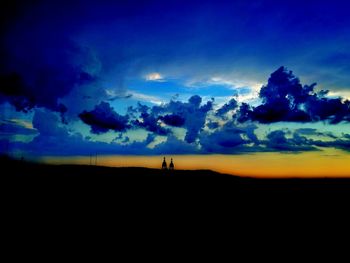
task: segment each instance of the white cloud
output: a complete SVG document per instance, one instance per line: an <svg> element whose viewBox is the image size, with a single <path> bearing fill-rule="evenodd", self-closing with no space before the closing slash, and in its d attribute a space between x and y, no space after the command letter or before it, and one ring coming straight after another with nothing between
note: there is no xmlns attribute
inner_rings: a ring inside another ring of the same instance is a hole
<svg viewBox="0 0 350 263"><path fill-rule="evenodd" d="M241 79L234 78L234 79L227 78L218 76L214 76L209 79L208 84L226 85L229 86L233 89L237 89L249 87L250 88L254 91L259 91L263 84L259 82L249 80Z"/></svg>
<svg viewBox="0 0 350 263"><path fill-rule="evenodd" d="M160 73L156 72L152 72L154 73L150 73L145 76L145 79L148 81L162 81L164 80L163 76Z"/></svg>
<svg viewBox="0 0 350 263"><path fill-rule="evenodd" d="M144 101L146 101L155 104L159 105L166 102L165 100L158 97L141 93L130 90L129 89L130 95L131 93L133 99Z"/></svg>
<svg viewBox="0 0 350 263"><path fill-rule="evenodd" d="M342 98L350 100L350 91L340 90L338 91L329 91L328 96L331 97L342 97Z"/></svg>

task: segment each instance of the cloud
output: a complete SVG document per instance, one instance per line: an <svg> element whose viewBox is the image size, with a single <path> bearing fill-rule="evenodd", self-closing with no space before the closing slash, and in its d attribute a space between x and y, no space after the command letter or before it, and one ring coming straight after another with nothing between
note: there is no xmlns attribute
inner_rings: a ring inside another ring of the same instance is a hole
<svg viewBox="0 0 350 263"><path fill-rule="evenodd" d="M17 121L9 120L5 120L1 123L0 124L0 134L7 135L34 135L38 133L36 129L27 126L26 123L21 122Z"/></svg>
<svg viewBox="0 0 350 263"><path fill-rule="evenodd" d="M223 129L213 133L209 133L203 132L200 136L200 144L202 148L203 152L212 153L224 153L228 154L234 152L237 147L248 143L248 141L244 140L241 135L241 131L237 130L233 130Z"/></svg>
<svg viewBox="0 0 350 263"><path fill-rule="evenodd" d="M335 139L339 138L330 132L320 132L316 129L312 128L299 128L294 131L299 134L306 135L311 136L309 135L322 136L329 137Z"/></svg>
<svg viewBox="0 0 350 263"><path fill-rule="evenodd" d="M200 151L197 145L191 144L177 138L173 135L169 135L166 141L156 145L152 151L155 154L196 154L200 153Z"/></svg>
<svg viewBox="0 0 350 263"><path fill-rule="evenodd" d="M220 127L219 122L211 121L210 120L207 124L207 127L210 129L216 129Z"/></svg>
<svg viewBox="0 0 350 263"><path fill-rule="evenodd" d="M128 111L135 117L135 114L139 113L139 114L138 118L136 115L136 119L131 122L134 127L138 127L162 136L164 136L170 133L171 132L169 129L162 126L158 116L157 115L154 111L157 107L155 107L151 108L146 105L141 105L143 104L138 103L138 107L136 109L132 107L130 107Z"/></svg>
<svg viewBox="0 0 350 263"><path fill-rule="evenodd" d="M90 111L83 111L79 116L82 121L87 124L91 127L91 132L96 134L105 133L110 130L115 131L126 131L131 126L127 123L129 122L129 117L120 115L116 112L114 110L110 105L111 104L102 101L99 105L95 106L94 110Z"/></svg>
<svg viewBox="0 0 350 263"><path fill-rule="evenodd" d="M222 117L230 111L235 110L237 108L238 104L236 100L235 99L231 99L228 103L224 104L221 108L216 111L216 116L218 116Z"/></svg>
<svg viewBox="0 0 350 263"><path fill-rule="evenodd" d="M146 80L149 81L161 81L163 80L163 76L159 73L155 72L153 73L147 74L145 77Z"/></svg>
<svg viewBox="0 0 350 263"><path fill-rule="evenodd" d="M12 142L8 140L0 140L0 151L8 153L14 151L21 151L26 154L42 156L57 156L88 155L97 153L100 154L152 154L152 150L146 147L154 140L155 135L149 133L145 140L140 142L135 142L127 144L127 140L125 138L123 144L113 142L109 143L105 142L92 141L88 138L84 138L80 133L73 133L68 130L67 127L60 122L59 117L56 113L46 110L36 110L34 115L33 122L34 128L36 128L39 134L30 142L26 143L20 142Z"/></svg>
<svg viewBox="0 0 350 263"><path fill-rule="evenodd" d="M33 127L38 130L39 134L39 136L35 138L40 138L41 136L45 136L60 139L58 138L63 138L68 136L68 132L64 126L60 124L59 125L59 120L58 116L54 113L48 110L35 110L32 123L33 123Z"/></svg>
<svg viewBox="0 0 350 263"><path fill-rule="evenodd" d="M149 107L139 103L137 108L129 107L128 113L134 115L139 112L140 116L136 120L132 121L133 125L140 127L160 135L166 135L171 134L171 130L168 128L161 125L163 123L168 126L173 127L182 127L186 129L185 141L189 143L194 143L200 132L204 127L206 120L207 113L212 110L213 102L209 101L202 106L202 99L199 95L194 95L186 102L172 100L168 103L157 106Z"/></svg>
<svg viewBox="0 0 350 263"><path fill-rule="evenodd" d="M286 132L282 130L275 130L277 131L270 132L267 136L267 140L265 143L267 147L273 150L281 151L294 152L298 152L307 151L318 150L314 146L310 145L310 141L305 137L298 134L299 133L294 133L293 138L286 138Z"/></svg>
<svg viewBox="0 0 350 263"><path fill-rule="evenodd" d="M257 147L260 143L260 142L254 132L258 126L253 125L243 126L238 127L231 121L226 123L223 127L213 132L202 132L199 137L199 142L201 146L203 153L213 153L232 154L246 152L257 151L261 150ZM247 146L252 143L255 146Z"/></svg>
<svg viewBox="0 0 350 263"><path fill-rule="evenodd" d="M166 114L168 115L160 116L159 119L161 120L167 125L175 127L182 127L184 125L185 121L185 119L179 115L173 114Z"/></svg>
<svg viewBox="0 0 350 263"><path fill-rule="evenodd" d="M29 143L16 142L4 140L0 142L3 151L13 150L35 155L88 155L92 153L105 154L127 154L142 155L165 154L240 154L250 152L291 152L314 151L324 147L330 147L350 151L350 138L348 134L344 134L341 138L337 138L331 141L314 140L302 135L320 134L315 129L303 128L292 132L288 132L284 130L278 130L268 133L265 139L259 140L255 133L258 126L250 124L248 125L237 124L232 120L212 131L201 130L198 135L198 141L190 143L177 137L171 133L167 134L166 140L151 147L156 140L157 133L153 132L149 133L144 141L138 142L132 142L128 136L124 136L122 131L111 143L94 141L81 135L68 130L68 127L60 122L59 114L46 110L35 110L33 121L33 128L36 129L38 135ZM111 110L111 108L102 104L102 108ZM150 111L150 109L140 105L141 109ZM100 108L99 104L96 108Z"/></svg>
<svg viewBox="0 0 350 263"><path fill-rule="evenodd" d="M160 97L145 94L137 92L130 90L130 94L132 97L133 98L142 101L150 102L154 104L159 105L163 103L164 103L163 99L159 98Z"/></svg>
<svg viewBox="0 0 350 263"><path fill-rule="evenodd" d="M147 112L143 112L142 114L141 112L140 120L138 119L132 122L135 126L146 129L148 131L164 136L170 133L170 130L166 128L161 126L159 120L154 115Z"/></svg>
<svg viewBox="0 0 350 263"><path fill-rule="evenodd" d="M288 71L285 67L281 67L271 74L267 85L262 87L260 91L259 96L264 103L252 109L246 104L242 104L238 113L237 117L240 122L244 122L248 120L257 121L261 123L271 123L284 121L287 122L306 122L327 121L333 125L342 121L350 122L350 101L346 100L344 101L340 98L333 99L325 97L329 91L322 91L317 94L314 90L315 84L302 86L299 79L293 75L292 71Z"/></svg>
<svg viewBox="0 0 350 263"><path fill-rule="evenodd" d="M350 139L342 140L344 139L338 139L333 141L329 141L313 140L312 142L315 146L324 147L330 147L344 150L345 151L350 151Z"/></svg>
<svg viewBox="0 0 350 263"><path fill-rule="evenodd" d="M183 127L187 129L185 137L185 141L189 143L193 143L197 138L199 133L204 127L206 119L207 113L212 110L213 106L213 102L209 101L205 104L201 106L202 99L199 95L195 95L189 98L188 102L172 101L168 104L163 107L163 111L171 112L175 113L180 116L185 120Z"/></svg>
<svg viewBox="0 0 350 263"><path fill-rule="evenodd" d="M94 72L89 70L87 66L90 60L92 60L89 50L81 47L70 40L66 34L49 27L49 25L43 26L34 22L29 24L21 31L6 36L6 43L11 42L11 45L5 45L1 53L6 54L1 64L0 71L0 101L7 101L15 106L16 110L26 112L30 110L34 107L44 107L57 112L64 113L67 111L67 107L59 102L59 99L69 94L76 86L85 85L96 81L97 77ZM84 57L84 61L79 61L78 57Z"/></svg>
<svg viewBox="0 0 350 263"><path fill-rule="evenodd" d="M316 130L318 129L312 128L298 128L300 129L296 129L296 132L300 134L307 135L317 135L321 134Z"/></svg>

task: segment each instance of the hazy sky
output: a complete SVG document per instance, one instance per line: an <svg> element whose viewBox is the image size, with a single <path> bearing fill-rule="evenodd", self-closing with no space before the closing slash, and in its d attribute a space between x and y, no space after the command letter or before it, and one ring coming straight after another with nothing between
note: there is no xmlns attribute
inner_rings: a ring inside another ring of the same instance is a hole
<svg viewBox="0 0 350 263"><path fill-rule="evenodd" d="M204 166L208 154L214 160L218 154L247 165L253 155L256 160L265 160L263 156L275 156L269 159L272 163L282 156L288 160L289 156L307 156L311 159L337 162L335 155L344 159L341 170L350 173L346 165L350 152L350 28L349 3L340 0L326 1L234 1L45 1L1 1L0 88L0 151L19 156L58 156L62 157L87 156L91 154L128 156L171 155L190 155L196 167ZM223 164L218 165L218 170L225 170Z"/></svg>

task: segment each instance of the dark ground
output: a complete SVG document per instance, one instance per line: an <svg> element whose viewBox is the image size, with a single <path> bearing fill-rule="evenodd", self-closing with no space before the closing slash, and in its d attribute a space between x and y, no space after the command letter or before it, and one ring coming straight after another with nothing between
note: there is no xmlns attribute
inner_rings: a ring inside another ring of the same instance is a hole
<svg viewBox="0 0 350 263"><path fill-rule="evenodd" d="M210 171L182 171L164 172L160 170L141 168L119 168L73 165L46 165L22 162L1 157L2 170L0 183L2 196L1 214L3 221L2 225L17 245L18 236L26 235L25 244L31 243L39 230L44 233L44 241L56 236L63 237L64 242L75 243L74 239L67 239L74 233L81 239L89 239L93 233L110 235L114 239L124 233L123 237L130 242L136 242L132 234L145 233L142 245L153 239L155 228L162 236L157 242L161 242L165 236L169 239L176 236L191 245L191 240L184 239L182 235L191 233L196 237L205 240L209 234L220 233L226 235L225 240L235 240L239 231L249 245L255 241L251 237L261 232L259 244L264 244L273 231L283 237L293 236L298 238L302 234L309 233L313 237L317 235L323 236L326 230L330 233L343 233L348 222L348 215L350 208L350 179L260 179L244 178L221 174ZM344 225L338 228L340 221ZM279 238L274 241L279 243Z"/></svg>
<svg viewBox="0 0 350 263"><path fill-rule="evenodd" d="M37 194L41 194L54 197L61 196L84 196L88 198L94 196L116 198L117 196L125 198L136 198L140 196L147 198L157 197L179 199L189 196L200 197L204 199L216 198L233 199L237 198L248 199L257 201L266 198L277 199L281 198L290 199L306 198L310 200L327 199L350 196L350 179L264 179L246 178L218 173L207 170L185 171L187 170L164 171L156 169L140 168L117 168L82 165L48 165L25 162L2 157L0 160L2 185L11 197L13 195L30 197Z"/></svg>

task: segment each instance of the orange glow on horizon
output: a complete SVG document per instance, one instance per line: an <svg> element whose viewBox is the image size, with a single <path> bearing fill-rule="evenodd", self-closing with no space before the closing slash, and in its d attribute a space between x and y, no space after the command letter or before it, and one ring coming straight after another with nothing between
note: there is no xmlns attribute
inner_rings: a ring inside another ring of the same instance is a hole
<svg viewBox="0 0 350 263"><path fill-rule="evenodd" d="M339 150L329 150L325 151L301 153L297 154L275 153L261 153L238 155L173 155L171 156L165 155L169 165L170 157L174 159L175 168L187 170L208 169L223 173L241 176L257 177L262 178L285 178L298 177L305 178L328 177L350 177L350 154ZM164 156L119 156L98 156L97 161L97 165L119 167L137 167L160 168ZM58 164L90 164L90 157L47 157L43 159L44 162ZM96 158L92 158L93 165Z"/></svg>

